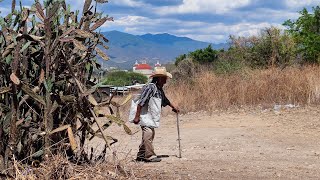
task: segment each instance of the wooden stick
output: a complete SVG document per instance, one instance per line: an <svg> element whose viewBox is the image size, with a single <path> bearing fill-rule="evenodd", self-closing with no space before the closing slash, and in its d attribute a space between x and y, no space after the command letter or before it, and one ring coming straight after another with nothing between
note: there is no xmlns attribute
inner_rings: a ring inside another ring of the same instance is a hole
<svg viewBox="0 0 320 180"><path fill-rule="evenodd" d="M178 158L179 158L183 157L181 155L181 144L180 140L181 142L180 134L179 119L179 115L180 114L176 113L177 121L177 126L178 138L179 150L179 154Z"/></svg>

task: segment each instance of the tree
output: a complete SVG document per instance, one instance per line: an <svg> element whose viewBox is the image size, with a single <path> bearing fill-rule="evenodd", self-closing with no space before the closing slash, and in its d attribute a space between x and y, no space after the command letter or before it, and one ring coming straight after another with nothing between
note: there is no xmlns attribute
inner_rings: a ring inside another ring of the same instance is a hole
<svg viewBox="0 0 320 180"><path fill-rule="evenodd" d="M146 83L148 79L145 75L139 73L131 72L119 71L115 71L107 74L107 76L105 80L103 80L103 84L118 86L131 85L135 82L142 83Z"/></svg>
<svg viewBox="0 0 320 180"><path fill-rule="evenodd" d="M190 58L196 62L200 63L201 64L206 64L211 63L217 60L218 58L218 51L213 49L211 45L211 43L209 46L203 49L199 49L192 52L188 53L188 55L184 54L176 58L175 64L177 65L182 61L188 58Z"/></svg>
<svg viewBox="0 0 320 180"><path fill-rule="evenodd" d="M287 26L287 30L294 38L298 46L298 53L300 53L307 62L312 63L320 63L320 6L312 7L313 13L309 13L307 9L305 8L301 11L300 12L300 17L295 21L291 20L287 20L283 25Z"/></svg>
<svg viewBox="0 0 320 180"><path fill-rule="evenodd" d="M175 65L178 66L178 65L181 61L186 59L187 55L185 54L183 54L181 55L176 58Z"/></svg>
<svg viewBox="0 0 320 180"><path fill-rule="evenodd" d="M193 52L189 53L189 56L194 60L200 63L201 64L211 63L218 59L218 55L217 57L218 51L213 49L212 48L211 43L207 48L204 49L200 49Z"/></svg>

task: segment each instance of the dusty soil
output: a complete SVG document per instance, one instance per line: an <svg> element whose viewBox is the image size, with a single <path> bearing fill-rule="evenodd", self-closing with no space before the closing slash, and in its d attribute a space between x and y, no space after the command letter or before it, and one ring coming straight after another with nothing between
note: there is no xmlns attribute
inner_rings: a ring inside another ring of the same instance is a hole
<svg viewBox="0 0 320 180"><path fill-rule="evenodd" d="M156 135L154 143L157 155L169 155L170 157L164 158L158 163L143 163L129 162L132 166L137 178L150 179L266 179L320 179L320 112L319 107L309 107L307 108L283 109L279 111L274 111L273 109L261 110L243 110L235 112L215 112L211 114L203 113L193 113L179 116L180 120L182 151L182 158L177 158L178 152L178 148L176 124L176 115L169 115L161 119L161 127L156 130ZM115 136L119 141L113 148L116 149L120 159L134 159L141 139L141 131L131 136L125 135L120 127L114 126L112 131L117 132ZM130 125L133 131L140 129L136 126Z"/></svg>

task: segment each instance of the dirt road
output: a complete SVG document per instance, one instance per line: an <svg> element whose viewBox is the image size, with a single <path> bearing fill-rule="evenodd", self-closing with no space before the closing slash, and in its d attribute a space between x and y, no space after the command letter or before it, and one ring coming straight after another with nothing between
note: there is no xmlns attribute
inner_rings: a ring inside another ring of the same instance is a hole
<svg viewBox="0 0 320 180"><path fill-rule="evenodd" d="M266 110L259 110L232 112L216 112L209 115L205 113L194 113L181 116L182 159L177 158L178 150L177 136L175 116L172 115L162 118L161 127L156 130L156 136L154 144L157 155L170 155L169 159L164 157L160 163L138 163L134 164L137 178L157 179L320 179L320 112L319 108L297 108L288 110L276 111L272 109ZM121 132L115 137L119 139L120 143L115 146L119 155L128 159L134 159L140 141L141 135L140 131L131 137L122 133L121 127L114 127L113 131ZM139 128L134 126L130 126L135 130Z"/></svg>

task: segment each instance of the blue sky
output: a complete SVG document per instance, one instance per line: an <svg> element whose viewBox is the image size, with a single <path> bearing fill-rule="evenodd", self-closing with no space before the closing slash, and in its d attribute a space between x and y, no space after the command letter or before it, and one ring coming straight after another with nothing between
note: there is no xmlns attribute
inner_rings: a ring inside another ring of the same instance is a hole
<svg viewBox="0 0 320 180"><path fill-rule="evenodd" d="M288 19L295 19L300 16L298 12L304 7L310 10L312 6L320 5L319 0L109 0L109 3L100 5L99 9L110 16L114 17L115 22L108 22L102 27L102 31L117 30L133 34L158 33L168 33L179 36L183 36L202 41L216 43L225 43L230 35L246 36L259 34L260 30L266 27L275 26L280 28L284 28L281 24ZM9 12L11 0L5 0L0 3L1 16ZM82 9L83 0L67 0L67 4L72 4L72 9ZM22 0L22 4L26 6L30 6L33 0Z"/></svg>

